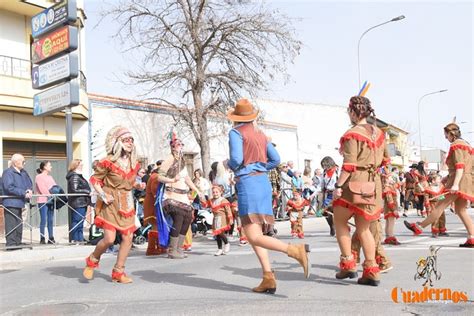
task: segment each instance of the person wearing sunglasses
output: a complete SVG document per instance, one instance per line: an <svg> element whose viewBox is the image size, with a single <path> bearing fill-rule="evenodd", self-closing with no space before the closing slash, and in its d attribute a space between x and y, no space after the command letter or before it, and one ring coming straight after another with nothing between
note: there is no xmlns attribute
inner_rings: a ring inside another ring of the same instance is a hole
<svg viewBox="0 0 474 316"><path fill-rule="evenodd" d="M96 207L96 216L94 221L96 226L104 229L104 238L99 242L91 255L86 258L86 266L83 272L83 276L90 281L93 277L94 271L98 266L101 255L115 242L117 232L121 234L121 241L116 262L112 271L112 281L119 283L131 283L132 279L124 273L125 263L132 245L133 233L136 229L135 222L135 211L132 188L144 188L144 184L136 184L136 177L141 165L137 161L136 150L131 132L123 126L115 126L108 132L105 145L107 157L99 161L90 180L99 197Z"/></svg>

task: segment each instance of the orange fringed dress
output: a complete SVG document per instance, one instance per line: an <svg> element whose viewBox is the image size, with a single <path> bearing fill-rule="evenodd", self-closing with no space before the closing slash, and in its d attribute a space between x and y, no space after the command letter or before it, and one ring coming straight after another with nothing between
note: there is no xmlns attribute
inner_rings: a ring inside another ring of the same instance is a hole
<svg viewBox="0 0 474 316"><path fill-rule="evenodd" d="M348 180L343 184L341 197L333 201L333 206L339 206L347 208L353 213L357 215L363 216L366 220L371 221L379 219L380 215L383 210L382 185L380 174L378 171L380 167L388 164L390 160L385 149L385 135L379 128L375 127L375 138L372 140L372 125L368 124L361 124L353 127L346 132L341 138L340 143L341 147L340 150L344 158L342 169L350 174ZM348 187L350 182L354 181L367 182L372 180L370 172L374 172L376 190L375 205L360 205L351 203L352 199L352 194Z"/></svg>
<svg viewBox="0 0 474 316"><path fill-rule="evenodd" d="M138 163L128 172L124 171L108 157L98 163L95 173L91 176L90 180L92 184L100 184L105 193L113 197L113 201L108 206L99 198L96 205L96 216L94 222L96 226L108 230L117 231L124 235L132 233L136 230L135 223L135 209L132 192L133 186L136 181L136 176L140 166Z"/></svg>
<svg viewBox="0 0 474 316"><path fill-rule="evenodd" d="M392 175L387 172L387 174L381 177L385 178L384 179L383 184L383 191L382 196L384 200L384 218L387 219L390 217L394 217L395 219L399 218L398 210L397 193L397 183L392 183L391 179Z"/></svg>
<svg viewBox="0 0 474 316"><path fill-rule="evenodd" d="M449 191L454 182L456 171L458 169L463 169L464 171L459 184L459 190L455 193L459 198L474 202L474 186L473 182L474 178L472 164L472 157L474 154L474 149L465 141L461 139L458 139L451 144L446 160L446 164L449 172L445 186L445 191Z"/></svg>
<svg viewBox="0 0 474 316"><path fill-rule="evenodd" d="M216 199L202 203L206 207L210 207L212 212L214 216L212 230L213 228L213 235L216 236L222 233L230 230L233 219L230 202L226 199L221 197L221 198Z"/></svg>

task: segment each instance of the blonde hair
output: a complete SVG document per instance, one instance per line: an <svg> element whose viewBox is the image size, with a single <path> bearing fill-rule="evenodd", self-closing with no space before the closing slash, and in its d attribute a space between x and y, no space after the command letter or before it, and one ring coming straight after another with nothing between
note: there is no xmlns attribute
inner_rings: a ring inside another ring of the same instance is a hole
<svg viewBox="0 0 474 316"><path fill-rule="evenodd" d="M106 151L110 161L115 162L122 156L123 148L123 144L120 138L123 135L130 132L128 129L122 126L115 126L107 133L105 147L106 145ZM136 165L137 161L136 147L133 144L132 151L130 154L131 168Z"/></svg>
<svg viewBox="0 0 474 316"><path fill-rule="evenodd" d="M75 171L82 161L81 159L73 159L69 165L69 169L67 170L71 171Z"/></svg>

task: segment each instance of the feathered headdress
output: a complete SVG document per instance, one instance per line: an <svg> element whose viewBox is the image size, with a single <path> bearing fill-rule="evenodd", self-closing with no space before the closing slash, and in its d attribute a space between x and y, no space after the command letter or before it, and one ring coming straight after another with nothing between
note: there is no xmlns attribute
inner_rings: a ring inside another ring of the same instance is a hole
<svg viewBox="0 0 474 316"><path fill-rule="evenodd" d="M358 94L358 96L365 96L367 92L371 85L371 84L367 82L369 81L365 81L363 85Z"/></svg>

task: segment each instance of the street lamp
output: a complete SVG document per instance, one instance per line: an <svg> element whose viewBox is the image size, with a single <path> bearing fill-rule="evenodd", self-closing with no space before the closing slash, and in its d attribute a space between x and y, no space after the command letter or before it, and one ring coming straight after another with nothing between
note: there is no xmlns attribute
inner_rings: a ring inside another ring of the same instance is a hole
<svg viewBox="0 0 474 316"><path fill-rule="evenodd" d="M392 22L401 21L399 20L405 19L405 15L401 15L392 19L382 23L369 28L360 36L358 44L358 64L359 90L361 87L361 81L360 62L360 44L363 37L363 36L371 30L381 26L389 23Z"/></svg>
<svg viewBox="0 0 474 316"><path fill-rule="evenodd" d="M421 101L427 96L435 94L442 93L448 91L447 89L443 89L443 90L436 91L429 93L426 94L421 97L418 102L418 125L419 141L419 145L420 161L423 160L422 157L422 146L421 127L421 120L420 109Z"/></svg>

